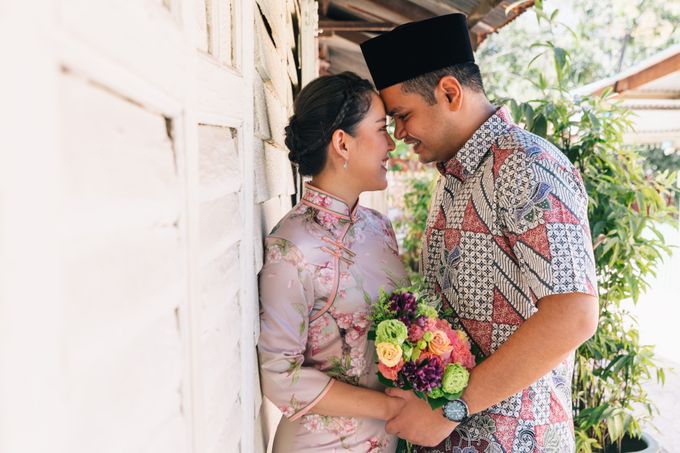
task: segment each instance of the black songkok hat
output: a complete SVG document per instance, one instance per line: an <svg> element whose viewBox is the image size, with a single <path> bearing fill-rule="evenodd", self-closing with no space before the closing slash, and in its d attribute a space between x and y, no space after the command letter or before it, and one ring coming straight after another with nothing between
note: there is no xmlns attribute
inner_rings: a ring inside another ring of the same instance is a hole
<svg viewBox="0 0 680 453"><path fill-rule="evenodd" d="M375 85L378 90L400 83L418 76L450 65L475 62L465 15L458 13L454 13L398 26L391 31L361 43L361 49Z"/></svg>

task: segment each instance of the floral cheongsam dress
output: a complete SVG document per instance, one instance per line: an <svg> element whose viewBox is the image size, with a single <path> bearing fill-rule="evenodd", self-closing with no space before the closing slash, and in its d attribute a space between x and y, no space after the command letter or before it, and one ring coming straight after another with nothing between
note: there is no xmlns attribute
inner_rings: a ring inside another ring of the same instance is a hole
<svg viewBox="0 0 680 453"><path fill-rule="evenodd" d="M275 453L310 452L394 452L397 441L396 437L386 434L384 421L368 418L323 416L314 413L314 405L322 399L336 380L382 391L376 375L377 369L373 342L367 339L370 311L382 288L388 291L407 283L405 271L399 256L395 235L388 219L376 211L357 205L351 210L343 201L306 183L302 201L291 210L265 239L265 262L259 276L261 308L261 332L258 345L263 393L277 405L284 415L278 427L274 447Z"/></svg>

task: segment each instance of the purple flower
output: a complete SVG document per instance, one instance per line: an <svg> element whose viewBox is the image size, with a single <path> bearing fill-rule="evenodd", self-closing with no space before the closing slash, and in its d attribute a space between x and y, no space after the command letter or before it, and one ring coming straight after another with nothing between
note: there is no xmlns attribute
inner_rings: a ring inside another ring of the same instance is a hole
<svg viewBox="0 0 680 453"><path fill-rule="evenodd" d="M415 319L415 324L417 324L420 328L424 329L426 327L428 318L425 316L419 316L419 317Z"/></svg>
<svg viewBox="0 0 680 453"><path fill-rule="evenodd" d="M401 293L393 293L390 298L390 310L396 313L398 319L408 326L415 316L418 305L414 294L410 292L403 292Z"/></svg>
<svg viewBox="0 0 680 453"><path fill-rule="evenodd" d="M441 360L435 356L424 360L420 363L410 362L405 363L399 376L404 378L406 382L400 380L399 385L401 387L408 383L417 391L428 393L434 388L439 387L444 373L444 366Z"/></svg>

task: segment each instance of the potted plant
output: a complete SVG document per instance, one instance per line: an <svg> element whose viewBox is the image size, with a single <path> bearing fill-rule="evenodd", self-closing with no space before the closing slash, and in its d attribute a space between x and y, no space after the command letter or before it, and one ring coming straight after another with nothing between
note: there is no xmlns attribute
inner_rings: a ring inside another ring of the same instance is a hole
<svg viewBox="0 0 680 453"><path fill-rule="evenodd" d="M523 103L509 102L514 119L531 131L547 139L564 152L580 171L590 199L589 215L599 286L600 312L599 327L595 335L577 350L573 382L573 404L577 451L640 451L641 442L658 449L648 436L642 436L641 425L655 415L655 405L647 399L645 383L654 378L663 383L664 372L654 359L653 347L640 344L636 320L625 308L624 300L636 303L664 254L671 254L658 228L664 222L676 223L676 209L669 202L669 194L674 194L677 175L668 171L654 174L645 174L642 158L636 150L623 144L623 134L630 126L629 113L606 92L599 96L573 96L567 88L570 80L578 80L567 52L548 41L534 44L553 60L553 76L541 74L534 82L543 95L540 99Z"/></svg>

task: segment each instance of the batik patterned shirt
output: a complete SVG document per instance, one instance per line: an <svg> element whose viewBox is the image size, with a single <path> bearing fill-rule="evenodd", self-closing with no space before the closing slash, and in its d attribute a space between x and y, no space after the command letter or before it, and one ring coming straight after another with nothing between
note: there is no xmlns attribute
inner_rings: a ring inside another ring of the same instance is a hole
<svg viewBox="0 0 680 453"><path fill-rule="evenodd" d="M577 170L562 153L547 141L514 125L505 109L500 109L485 122L451 160L437 166L441 175L431 203L421 260L425 279L453 314L451 321L455 328L463 328L484 355L492 355L537 309L537 302L546 296L575 292L597 295L594 261L587 215L587 197L582 180ZM573 426L571 412L571 382L574 359L572 355L555 368L526 389L472 417L436 448L420 450L432 452L565 452L574 450Z"/></svg>
<svg viewBox="0 0 680 453"><path fill-rule="evenodd" d="M323 452L392 453L396 447L397 437L385 433L385 421L369 418L324 416L314 413L314 408L336 381L378 390L384 389L378 382L374 343L367 338L370 325L370 311L382 288L388 292L407 283L405 269L400 259L393 229L388 219L379 212L356 205L352 210L340 199L308 184L301 202L289 212L265 239L265 262L259 276L261 311L261 332L258 345L263 393L284 412L275 437L274 452Z"/></svg>

